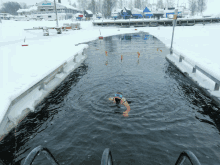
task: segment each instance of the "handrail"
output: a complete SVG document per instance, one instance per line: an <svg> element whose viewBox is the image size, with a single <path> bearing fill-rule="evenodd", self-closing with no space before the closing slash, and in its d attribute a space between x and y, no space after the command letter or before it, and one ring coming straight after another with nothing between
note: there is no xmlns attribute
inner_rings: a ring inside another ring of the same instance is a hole
<svg viewBox="0 0 220 165"><path fill-rule="evenodd" d="M106 148L103 153L101 161L101 165L113 165L113 161L111 152L109 148Z"/></svg>
<svg viewBox="0 0 220 165"><path fill-rule="evenodd" d="M190 151L188 150L186 150L182 152L179 157L175 164L176 165L182 165L182 164L185 160L187 157L189 159L192 165L201 165L199 161L195 155Z"/></svg>
<svg viewBox="0 0 220 165"><path fill-rule="evenodd" d="M31 165L34 160L36 157L40 152L43 152L44 154L51 163L53 165L59 165L59 164L52 154L51 153L47 148L43 147L41 145L35 148L30 152L26 158L24 164L22 165Z"/></svg>
<svg viewBox="0 0 220 165"><path fill-rule="evenodd" d="M220 86L220 80L219 80L209 73L203 70L203 69L196 65L194 65L193 68L192 73L196 73L196 70L198 70L213 81L215 82L215 84L214 91L218 91ZM190 64L193 65L185 59L185 57L176 53L175 54L179 56L179 62L183 62L181 61L184 60Z"/></svg>

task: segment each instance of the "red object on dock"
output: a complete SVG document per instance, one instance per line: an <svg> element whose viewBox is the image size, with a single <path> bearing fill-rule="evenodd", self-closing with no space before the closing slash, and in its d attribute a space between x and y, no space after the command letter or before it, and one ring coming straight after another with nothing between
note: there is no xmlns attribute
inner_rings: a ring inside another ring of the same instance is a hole
<svg viewBox="0 0 220 165"><path fill-rule="evenodd" d="M100 36L99 39L103 39L103 36Z"/></svg>
<svg viewBox="0 0 220 165"><path fill-rule="evenodd" d="M21 45L24 46L29 46L27 45Z"/></svg>

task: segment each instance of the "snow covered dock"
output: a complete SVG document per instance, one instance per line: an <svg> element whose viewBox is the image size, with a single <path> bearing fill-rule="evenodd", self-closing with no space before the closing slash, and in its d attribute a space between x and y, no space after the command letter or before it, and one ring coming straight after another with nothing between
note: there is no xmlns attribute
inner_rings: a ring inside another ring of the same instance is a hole
<svg viewBox="0 0 220 165"><path fill-rule="evenodd" d="M169 48L171 43L172 31L172 27L152 27L138 28L137 32L134 28L126 28L120 29L113 27L94 27L92 21L81 22L82 30L68 31L60 35L54 30L50 30L50 36L44 36L41 30L24 31L22 30L39 26L47 26L51 27L57 24L53 21L49 22L45 21L28 22L22 21L18 22L12 21L3 21L0 25L0 61L1 65L0 74L0 98L1 102L0 107L0 137L1 139L14 127L30 112L34 110L35 106L47 95L71 72L87 57L83 53L83 49L87 48L87 45L74 46L79 43L84 43L98 38L100 34L99 29L101 29L101 33L103 37L120 34L129 33L133 33L142 31L147 32L156 37L164 43ZM220 24L209 24L211 25L187 27L176 27L174 37L174 54L166 57L179 68L182 72L186 72L198 82L198 85L206 89L210 94L219 100L220 96L220 91L214 91L215 83L198 71L191 73L194 66L197 65L220 81L220 59L218 51L218 45ZM25 43L30 46L24 47L20 46L24 43L24 38L26 38ZM179 59L180 54L184 59L180 64ZM67 23L71 23L71 21L64 21L59 24Z"/></svg>
<svg viewBox="0 0 220 165"><path fill-rule="evenodd" d="M154 19L148 19L145 18L141 19L131 19L107 20L95 20L93 23L94 26L105 26L116 25L121 26L125 25L136 26L151 26L151 24L156 24L162 26L171 26L173 22L173 19L161 18L160 20ZM218 23L220 22L220 18L216 17L212 17L204 18L200 17L197 17L193 18L178 18L177 21L177 26L181 26L199 24L203 24Z"/></svg>

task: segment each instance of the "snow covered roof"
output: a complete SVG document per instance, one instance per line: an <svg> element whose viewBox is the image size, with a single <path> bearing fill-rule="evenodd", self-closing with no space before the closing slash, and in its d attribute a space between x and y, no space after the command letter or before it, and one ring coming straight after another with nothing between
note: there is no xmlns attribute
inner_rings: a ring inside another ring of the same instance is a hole
<svg viewBox="0 0 220 165"><path fill-rule="evenodd" d="M37 10L37 6L33 6L28 9L20 9L16 12L20 13L23 12L27 12L36 11Z"/></svg>
<svg viewBox="0 0 220 165"><path fill-rule="evenodd" d="M132 13L137 14L143 13L143 11L137 8L133 8L132 11Z"/></svg>
<svg viewBox="0 0 220 165"><path fill-rule="evenodd" d="M65 7L69 9L77 10L78 11L82 11L68 4L58 3L60 5Z"/></svg>
<svg viewBox="0 0 220 165"><path fill-rule="evenodd" d="M114 13L118 12L117 13L122 11L124 9L116 9L112 12Z"/></svg>
<svg viewBox="0 0 220 165"><path fill-rule="evenodd" d="M146 7L143 12L150 12L150 10Z"/></svg>
<svg viewBox="0 0 220 165"><path fill-rule="evenodd" d="M89 14L94 14L89 10L84 10Z"/></svg>

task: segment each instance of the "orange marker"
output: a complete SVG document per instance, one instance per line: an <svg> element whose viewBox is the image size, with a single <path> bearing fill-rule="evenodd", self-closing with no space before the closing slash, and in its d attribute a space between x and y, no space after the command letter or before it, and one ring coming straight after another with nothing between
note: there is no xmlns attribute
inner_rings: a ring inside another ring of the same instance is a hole
<svg viewBox="0 0 220 165"><path fill-rule="evenodd" d="M141 53L137 52L138 56L139 59L140 54Z"/></svg>
<svg viewBox="0 0 220 165"><path fill-rule="evenodd" d="M158 50L160 48L157 48L157 52Z"/></svg>
<svg viewBox="0 0 220 165"><path fill-rule="evenodd" d="M106 56L108 56L107 51L105 51Z"/></svg>
<svg viewBox="0 0 220 165"><path fill-rule="evenodd" d="M163 51L161 50L160 50L161 52Z"/></svg>
<svg viewBox="0 0 220 165"><path fill-rule="evenodd" d="M121 55L121 60L123 60L123 55Z"/></svg>

